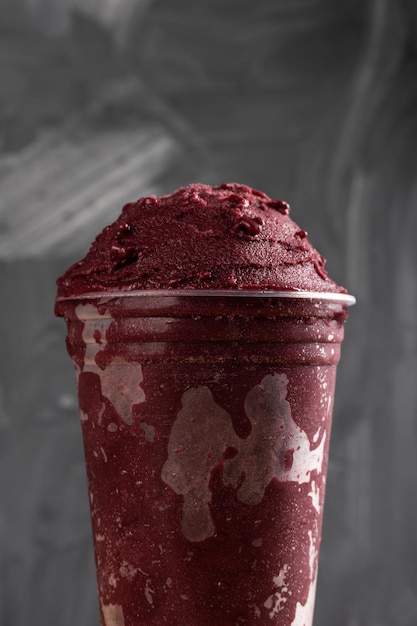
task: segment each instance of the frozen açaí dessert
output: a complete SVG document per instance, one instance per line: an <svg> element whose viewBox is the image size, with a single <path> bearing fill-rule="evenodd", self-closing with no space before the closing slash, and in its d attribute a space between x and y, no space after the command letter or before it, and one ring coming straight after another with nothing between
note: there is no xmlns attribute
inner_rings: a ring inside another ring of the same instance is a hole
<svg viewBox="0 0 417 626"><path fill-rule="evenodd" d="M226 184L216 187L193 184L169 196L144 198L125 207L119 219L97 237L85 259L71 267L58 282L57 314L65 317L68 327L67 347L76 367L90 497L102 626L174 625L183 626L255 625L308 626L312 623L335 376L348 306L353 300L325 274L324 261L290 217L288 205L242 185Z"/></svg>

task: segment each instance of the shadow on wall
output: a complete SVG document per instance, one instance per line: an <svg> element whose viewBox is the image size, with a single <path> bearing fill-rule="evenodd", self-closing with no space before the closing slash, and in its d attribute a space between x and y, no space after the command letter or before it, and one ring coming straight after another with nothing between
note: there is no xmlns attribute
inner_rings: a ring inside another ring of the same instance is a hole
<svg viewBox="0 0 417 626"><path fill-rule="evenodd" d="M370 626L416 626L417 614L415 568L417 512L414 498L417 486L416 414L417 332L416 184L417 142L417 7L413 0L318 0L218 1L162 3L153 1L4 0L0 13L0 57L7 72L0 85L0 273L3 296L0 311L0 341L7 358L0 363L0 480L3 506L0 516L0 622L17 626L98 624L90 527L73 370L65 351L63 322L53 319L54 280L68 265L82 255L97 232L116 216L124 203L147 193L164 193L194 180L211 183L234 179L262 189L274 197L284 197L293 205L292 217L309 231L310 240L328 257L331 275L359 298L347 327L337 389L316 615L317 625Z"/></svg>

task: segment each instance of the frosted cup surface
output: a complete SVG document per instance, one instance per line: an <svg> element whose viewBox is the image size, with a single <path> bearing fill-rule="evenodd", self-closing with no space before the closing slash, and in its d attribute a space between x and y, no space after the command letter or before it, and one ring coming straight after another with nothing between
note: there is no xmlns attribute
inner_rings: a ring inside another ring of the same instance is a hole
<svg viewBox="0 0 417 626"><path fill-rule="evenodd" d="M355 299L339 294L252 294L141 292L129 294L110 294L58 301L57 307L68 323L67 346L76 368L89 489L102 626L138 626L142 624L181 626L273 625L302 626L312 625L336 370L348 307Z"/></svg>

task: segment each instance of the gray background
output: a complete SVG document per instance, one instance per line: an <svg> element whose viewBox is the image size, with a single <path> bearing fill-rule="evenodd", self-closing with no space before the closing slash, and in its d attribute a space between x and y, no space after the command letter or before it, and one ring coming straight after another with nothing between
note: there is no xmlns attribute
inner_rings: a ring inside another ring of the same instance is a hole
<svg viewBox="0 0 417 626"><path fill-rule="evenodd" d="M417 622L417 243L417 1L411 0L0 0L0 341L0 626L98 626L98 614L83 458L72 365L65 351L63 322L52 317L56 276L85 252L94 234L117 215L123 203L148 193L169 192L192 181L215 183L233 179L256 187L292 203L292 215L327 259L331 275L356 295L359 304L351 310L339 373L315 622L316 626L415 626Z"/></svg>

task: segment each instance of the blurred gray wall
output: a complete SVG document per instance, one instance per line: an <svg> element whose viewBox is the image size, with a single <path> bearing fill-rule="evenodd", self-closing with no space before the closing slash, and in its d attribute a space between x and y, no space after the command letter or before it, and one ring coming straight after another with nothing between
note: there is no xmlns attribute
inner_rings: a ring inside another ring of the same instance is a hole
<svg viewBox="0 0 417 626"><path fill-rule="evenodd" d="M339 373L315 622L316 626L417 626L417 2L413 0L175 0L0 0L0 481L0 622L1 626L97 626L98 616L82 447L72 366L65 352L63 322L52 317L56 277L83 254L97 231L117 216L123 203L148 193L165 193L193 181L216 183L231 179L257 187L292 204L292 215L327 259L331 275L356 295L359 304L351 310Z"/></svg>

